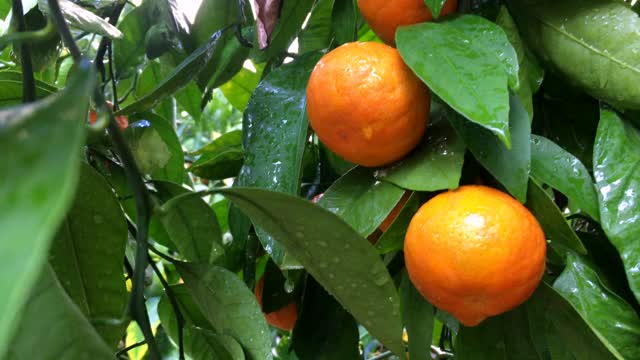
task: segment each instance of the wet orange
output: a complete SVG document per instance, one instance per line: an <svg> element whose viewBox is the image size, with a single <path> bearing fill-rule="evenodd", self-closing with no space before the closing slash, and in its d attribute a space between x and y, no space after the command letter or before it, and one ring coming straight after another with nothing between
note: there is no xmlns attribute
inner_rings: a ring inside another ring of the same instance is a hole
<svg viewBox="0 0 640 360"><path fill-rule="evenodd" d="M335 153L348 161L361 165L371 167L386 165L402 158L419 143L424 133L428 119L430 100L430 94L427 88L404 63L397 50L384 44L369 42L356 42L343 45L326 54L316 65L311 75L307 88L307 108L310 124L322 142Z"/></svg>
<svg viewBox="0 0 640 360"><path fill-rule="evenodd" d="M484 319L510 310L528 299L539 284L545 268L546 243L544 234L537 220L522 204L503 192L484 186L472 185L437 195L422 206L412 219L406 234L404 248L406 266L412 282L423 296L434 305L452 314L464 325L475 326Z"/></svg>
<svg viewBox="0 0 640 360"><path fill-rule="evenodd" d="M264 313L267 323L282 330L290 331L293 329L297 319L297 307L295 301L278 310L270 313ZM264 278L261 278L255 286L254 293L258 302L262 309L262 300L264 284Z"/></svg>
<svg viewBox="0 0 640 360"><path fill-rule="evenodd" d="M375 33L388 44L395 44L395 34L398 27L420 23L432 20L433 16L431 12L425 4L424 0L358 0L358 5L364 18ZM439 16L444 16L457 10L457 0L447 0L443 6Z"/></svg>

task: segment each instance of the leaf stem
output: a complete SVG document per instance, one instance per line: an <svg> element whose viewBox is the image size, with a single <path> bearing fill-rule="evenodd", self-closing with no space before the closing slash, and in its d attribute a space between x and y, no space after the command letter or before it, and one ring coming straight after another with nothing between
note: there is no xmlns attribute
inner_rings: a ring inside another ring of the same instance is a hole
<svg viewBox="0 0 640 360"><path fill-rule="evenodd" d="M115 355L117 357L118 357L123 354L124 354L133 349L146 344L145 340L138 342L131 345L123 349L118 351Z"/></svg>
<svg viewBox="0 0 640 360"><path fill-rule="evenodd" d="M36 92L35 81L33 73L33 66L31 58L30 49L28 45L24 43L18 45L20 49L20 57L22 69L23 103L33 102L36 98ZM26 24L24 18L22 2L21 0L12 0L12 13L15 17L17 21L17 29L18 33L22 32L26 30Z"/></svg>
<svg viewBox="0 0 640 360"><path fill-rule="evenodd" d="M81 52L75 41L65 20L60 8L58 0L49 0L48 2L50 10L50 16L62 39L64 44L67 48L72 56L75 62L77 63L81 60L82 56Z"/></svg>

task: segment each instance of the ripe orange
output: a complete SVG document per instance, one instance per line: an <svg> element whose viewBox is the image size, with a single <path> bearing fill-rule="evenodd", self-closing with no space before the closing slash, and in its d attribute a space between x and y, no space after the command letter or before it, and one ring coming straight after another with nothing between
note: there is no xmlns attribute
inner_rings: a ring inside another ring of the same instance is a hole
<svg viewBox="0 0 640 360"><path fill-rule="evenodd" d="M395 34L398 27L403 26L430 21L433 17L432 13L425 4L424 0L358 0L358 5L363 16L373 31L383 40L389 44L395 44ZM440 16L444 16L457 10L457 0L447 0L441 9Z"/></svg>
<svg viewBox="0 0 640 360"><path fill-rule="evenodd" d="M356 42L343 45L326 54L316 65L311 75L307 88L307 110L311 126L324 144L334 152L348 161L361 165L371 167L385 165L401 159L417 145L423 136L427 124L430 104L430 95L427 88L404 63L397 50L384 44L369 42Z"/></svg>
<svg viewBox="0 0 640 360"><path fill-rule="evenodd" d="M406 234L404 248L406 266L412 282L424 297L434 305L452 314L464 325L475 326L488 317L505 312L524 302L534 291L539 284L545 268L546 242L542 229L535 218L522 204L503 192L484 186L471 185L437 195L422 206L412 219Z"/></svg>
<svg viewBox="0 0 640 360"><path fill-rule="evenodd" d="M278 310L270 313L265 313L265 317L268 324L283 330L290 331L293 329L297 319L297 307L295 301ZM262 309L262 301L264 282L264 277L257 282L254 293L258 302Z"/></svg>

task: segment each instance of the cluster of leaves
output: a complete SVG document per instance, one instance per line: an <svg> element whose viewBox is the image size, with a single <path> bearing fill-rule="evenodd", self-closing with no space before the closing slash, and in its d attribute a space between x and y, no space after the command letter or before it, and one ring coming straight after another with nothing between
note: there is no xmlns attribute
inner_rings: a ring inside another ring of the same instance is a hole
<svg viewBox="0 0 640 360"><path fill-rule="evenodd" d="M354 359L375 354L400 357L408 349L401 336L405 328L411 359L456 357L462 359L640 359L640 210L637 205L640 189L640 115L640 19L626 3L603 0L508 0L505 7L496 1L461 1L461 14L399 29L395 43L406 64L432 89L433 103L426 138L408 158L385 168L358 168L337 157L310 133L305 108L305 85L314 66L325 51L350 41L379 41L363 20L354 0L257 1L256 20L247 1L204 0L192 17L185 12L187 0L147 0L136 4L107 0L89 2L60 0L59 12L47 2L23 1L24 16L14 16L7 0L0 0L0 106L0 149L6 155L0 165L0 270L0 353L10 359L148 357L208 359ZM454 318L426 303L407 278L402 253L404 231L419 206L437 192L478 181L504 190L525 204L539 220L549 241L547 272L538 290L526 303L475 328L461 327ZM269 328L251 290L262 276L265 280L263 308L267 313L295 300L300 315L291 335ZM103 131L110 114L99 98L111 99L117 116L129 116L130 126L124 131ZM407 191L410 197L388 230L381 234L378 228ZM59 16L64 16L84 57L95 58L94 64L75 57ZM85 120L92 100L104 120L88 128ZM443 1L425 1L437 13ZM305 199L325 193L317 205Z"/></svg>

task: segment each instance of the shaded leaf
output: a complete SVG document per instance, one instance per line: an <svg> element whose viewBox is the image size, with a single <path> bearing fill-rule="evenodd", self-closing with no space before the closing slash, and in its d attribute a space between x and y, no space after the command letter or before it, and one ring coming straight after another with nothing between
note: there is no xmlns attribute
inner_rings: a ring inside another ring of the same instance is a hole
<svg viewBox="0 0 640 360"><path fill-rule="evenodd" d="M402 353L400 337L402 328L399 313L399 303L397 294L389 273L372 246L353 229L332 213L305 200L281 193L252 188L231 188L216 191L233 202L257 224L278 238L291 254L304 265L305 269L361 323L386 346L397 354Z"/></svg>
<svg viewBox="0 0 640 360"><path fill-rule="evenodd" d="M87 360L94 359L113 359L113 351L107 346L81 312L67 295L56 278L52 269L46 263L38 280L30 291L30 295L21 318L19 325L5 358L13 360L26 359L37 359L48 360L71 359Z"/></svg>
<svg viewBox="0 0 640 360"><path fill-rule="evenodd" d="M242 132L238 130L224 134L204 147L193 153L201 155L192 165L189 169L189 171L200 177L215 180L223 179L237 176L241 168L244 157L242 146Z"/></svg>
<svg viewBox="0 0 640 360"><path fill-rule="evenodd" d="M16 319L45 261L50 242L72 201L78 176L80 155L85 136L85 125L90 95L93 89L95 76L90 63L83 61L78 66L66 89L37 102L0 110L0 152L7 154L0 163L0 224L4 238L12 241L0 241L0 253L4 255L0 266L0 294L4 294L0 306L0 313L4 314L0 320L0 354L5 353L9 338L16 326Z"/></svg>
<svg viewBox="0 0 640 360"><path fill-rule="evenodd" d="M594 173L598 195L602 227L610 240L616 246L624 264L629 284L637 299L640 299L640 240L640 214L638 210L640 191L640 131L625 123L614 112L603 110L598 128L594 150Z"/></svg>
<svg viewBox="0 0 640 360"><path fill-rule="evenodd" d="M76 4L68 0L58 0L60 9L66 21L73 27L75 27L87 32L105 36L114 39L118 39L123 37L123 33L107 21ZM39 8L46 12L49 12L48 4L48 0L38 0Z"/></svg>
<svg viewBox="0 0 640 360"><path fill-rule="evenodd" d="M304 29L300 34L298 42L299 44L298 53L303 54L307 52L321 50L328 47L333 37L332 18L332 14L334 7L335 0L320 0L315 2L308 21ZM345 0L345 1L351 3L353 0Z"/></svg>
<svg viewBox="0 0 640 360"><path fill-rule="evenodd" d="M401 251L403 248L405 235L409 224L414 215L423 203L422 197L417 193L413 193L389 228L385 231L378 241L376 247L380 253L384 254L396 251Z"/></svg>
<svg viewBox="0 0 640 360"><path fill-rule="evenodd" d="M531 142L531 175L538 180L558 190L567 196L573 205L585 212L595 220L599 220L598 205L596 191L590 174L583 164L575 157L551 141L541 136L532 135Z"/></svg>
<svg viewBox="0 0 640 360"><path fill-rule="evenodd" d="M18 104L22 101L22 76L20 72L14 71L0 71L0 106L4 107L6 106ZM58 88L39 80L36 80L36 98L42 98L59 90Z"/></svg>
<svg viewBox="0 0 640 360"><path fill-rule="evenodd" d="M140 6L135 8L125 15L118 26L120 30L125 36L121 39L115 39L113 42L113 49L116 77L119 79L134 75L134 69L144 61L145 49L145 36L149 27L145 17L145 12L144 7Z"/></svg>
<svg viewBox="0 0 640 360"><path fill-rule="evenodd" d="M336 181L324 193L318 204L337 215L361 235L365 237L373 233L389 214L399 201L405 191L389 183L378 181L373 175L373 170L362 167L356 167Z"/></svg>
<svg viewBox="0 0 640 360"><path fill-rule="evenodd" d="M582 254L586 254L586 249L579 238L566 220L557 206L540 185L532 179L529 183L526 206L534 215L540 224L544 232L546 238L551 240L552 244L559 244Z"/></svg>
<svg viewBox="0 0 640 360"><path fill-rule="evenodd" d="M431 344L434 322L435 309L417 290L411 282L407 273L403 272L402 282L400 288L400 297L403 320L409 339L409 354L413 360L431 360Z"/></svg>
<svg viewBox="0 0 640 360"><path fill-rule="evenodd" d="M332 14L333 18L332 24L335 35L335 40L338 44L342 44L353 41L358 40L358 31L365 22L360 11L356 0L336 0L334 5Z"/></svg>
<svg viewBox="0 0 640 360"><path fill-rule="evenodd" d="M128 296L123 274L125 247L128 237L126 221L117 198L102 176L87 164L83 164L74 201L53 242L49 254L49 261L64 289L85 317L89 319L109 347L115 350L126 328L126 323L117 324L124 318L128 300Z"/></svg>

